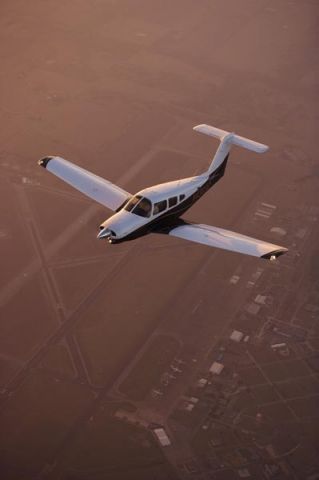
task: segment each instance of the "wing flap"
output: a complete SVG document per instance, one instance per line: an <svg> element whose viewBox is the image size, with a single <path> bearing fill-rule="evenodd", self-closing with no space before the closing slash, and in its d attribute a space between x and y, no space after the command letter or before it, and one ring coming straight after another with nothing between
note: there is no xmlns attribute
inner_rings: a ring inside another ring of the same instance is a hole
<svg viewBox="0 0 319 480"><path fill-rule="evenodd" d="M287 249L283 247L263 241L234 232L216 227L200 224L184 224L171 229L168 233L169 235L214 247L236 252L272 260L276 258L287 251Z"/></svg>
<svg viewBox="0 0 319 480"><path fill-rule="evenodd" d="M131 194L108 181L62 158L63 157L51 156L42 159L37 163L79 191L101 204L114 211L118 209L127 199L131 197Z"/></svg>

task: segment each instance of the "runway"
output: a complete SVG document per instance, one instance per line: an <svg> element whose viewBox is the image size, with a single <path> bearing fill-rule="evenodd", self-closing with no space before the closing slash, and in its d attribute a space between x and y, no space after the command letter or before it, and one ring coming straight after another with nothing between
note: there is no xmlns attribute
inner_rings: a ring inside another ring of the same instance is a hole
<svg viewBox="0 0 319 480"><path fill-rule="evenodd" d="M316 126L318 104L317 85L318 72L316 28L317 3L312 1L273 0L133 1L71 0L64 5L53 1L25 3L15 0L2 0L0 27L0 216L1 277L0 282L0 351L1 419L4 435L0 447L6 478L66 478L82 457L77 437L97 452L110 440L102 435L93 448L87 424L97 433L101 424L89 418L113 417L116 401L130 401L121 396L119 387L155 337L161 334L172 335L186 351L190 346L200 365L204 365L208 347L228 334L228 327L243 298L251 292L246 286L258 269L254 260L165 237L151 235L131 243L110 246L96 240L97 228L110 212L90 202L36 165L39 157L58 154L134 193L149 185L201 173L209 164L218 142L192 132L193 125L207 123L269 145L269 153L259 156L236 148L232 150L225 177L187 213L187 219L230 229L277 243L270 228L285 225L292 243L300 242L293 237L308 212L317 205L317 159ZM152 413L165 422L197 373L195 363L172 394ZM187 473L171 472L161 452L156 467L148 464L142 454L138 478L189 478ZM116 473L121 459L106 449L100 471L112 465L114 480L134 480L134 470ZM121 446L124 437L132 440L132 445L150 445L157 453L157 447L146 431L139 437L128 430L113 441ZM258 217L262 202L276 205L276 216L268 218ZM297 262L284 266L278 282L286 285ZM229 284L230 277L239 274L240 282L232 291ZM286 310L287 299L278 312ZM309 274L300 277L305 284ZM291 286L285 290L295 294Z"/></svg>

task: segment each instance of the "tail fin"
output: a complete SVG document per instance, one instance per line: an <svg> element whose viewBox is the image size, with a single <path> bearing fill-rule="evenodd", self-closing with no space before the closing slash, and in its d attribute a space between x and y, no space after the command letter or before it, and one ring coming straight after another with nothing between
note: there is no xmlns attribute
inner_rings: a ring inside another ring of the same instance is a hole
<svg viewBox="0 0 319 480"><path fill-rule="evenodd" d="M269 147L265 145L226 131L205 124L201 124L192 128L196 131L220 139L220 144L216 152L208 171L209 174L213 173L222 163L225 159L229 153L232 144L239 146L258 153L262 153L267 151Z"/></svg>

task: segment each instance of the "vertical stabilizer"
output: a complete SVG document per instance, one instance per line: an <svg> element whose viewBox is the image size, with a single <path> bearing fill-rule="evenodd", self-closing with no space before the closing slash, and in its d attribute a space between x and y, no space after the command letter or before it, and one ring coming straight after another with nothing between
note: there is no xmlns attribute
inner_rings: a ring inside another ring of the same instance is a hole
<svg viewBox="0 0 319 480"><path fill-rule="evenodd" d="M265 145L235 134L204 124L193 127L195 131L220 139L220 144L217 150L209 168L208 171L209 174L213 173L222 163L225 159L229 153L232 145L236 145L258 153L262 153L267 151L269 147Z"/></svg>

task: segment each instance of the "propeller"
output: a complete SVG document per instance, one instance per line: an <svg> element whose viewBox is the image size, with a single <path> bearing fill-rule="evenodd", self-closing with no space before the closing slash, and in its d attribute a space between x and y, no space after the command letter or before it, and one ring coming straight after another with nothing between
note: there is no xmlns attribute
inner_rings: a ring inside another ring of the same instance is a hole
<svg viewBox="0 0 319 480"><path fill-rule="evenodd" d="M101 227L101 229L97 236L98 239L110 239L111 235L112 237L112 232L107 228L105 228Z"/></svg>

